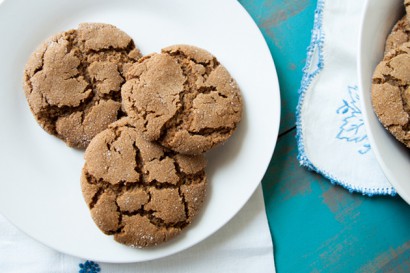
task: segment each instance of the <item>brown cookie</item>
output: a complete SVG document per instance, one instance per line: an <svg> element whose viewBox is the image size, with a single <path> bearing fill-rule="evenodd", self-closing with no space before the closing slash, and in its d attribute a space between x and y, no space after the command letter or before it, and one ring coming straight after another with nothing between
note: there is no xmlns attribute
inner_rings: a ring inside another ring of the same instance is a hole
<svg viewBox="0 0 410 273"><path fill-rule="evenodd" d="M409 18L410 12L410 0L404 0L404 5L406 12L407 18L408 16L408 20L410 20L410 16Z"/></svg>
<svg viewBox="0 0 410 273"><path fill-rule="evenodd" d="M385 48L385 52L383 53L387 54L390 50L395 49L401 45L405 43L410 41L410 23L405 15L404 17L399 20L394 26L391 32L387 38L386 41Z"/></svg>
<svg viewBox="0 0 410 273"><path fill-rule="evenodd" d="M396 138L410 148L410 126L409 122L410 104L410 43L405 43L396 49L391 50L377 66L373 75L372 94L372 102L374 111L385 128L391 132Z"/></svg>
<svg viewBox="0 0 410 273"><path fill-rule="evenodd" d="M24 84L25 93L31 110L39 124L49 133L61 138L70 146L78 148L86 148L93 137L122 115L120 89L124 82L124 74L131 64L135 63L141 56L132 39L125 33L112 25L95 23L79 24L78 29L66 31L49 38L31 55L25 67Z"/></svg>
<svg viewBox="0 0 410 273"><path fill-rule="evenodd" d="M142 138L137 129L130 124L128 118L124 118L108 126L109 128L100 133L92 140L85 153L85 162L81 179L82 190L86 202L91 211L92 218L100 229L106 234L113 235L115 240L128 246L139 247L153 246L165 242L179 234L184 228L190 224L202 207L206 191L205 160L202 155L190 156L178 154Z"/></svg>
<svg viewBox="0 0 410 273"><path fill-rule="evenodd" d="M152 54L143 58L131 67L127 75L127 81L122 88L123 106L128 115L133 118L138 129L142 131L144 137L150 141L156 141L162 145L177 152L185 154L199 154L208 150L217 144L225 141L231 136L241 119L242 111L242 101L239 88L226 69L209 52L193 46L183 45L175 45L163 49L161 54Z"/></svg>

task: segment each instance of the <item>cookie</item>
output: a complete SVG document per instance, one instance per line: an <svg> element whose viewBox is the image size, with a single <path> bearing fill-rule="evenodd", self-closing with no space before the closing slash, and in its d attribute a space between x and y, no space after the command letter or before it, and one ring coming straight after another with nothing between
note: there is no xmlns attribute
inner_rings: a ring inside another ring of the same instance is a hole
<svg viewBox="0 0 410 273"><path fill-rule="evenodd" d="M391 50L377 66L373 75L372 84L372 102L374 111L384 127L400 141L410 148L410 126L409 122L410 104L410 43L405 43L398 48Z"/></svg>
<svg viewBox="0 0 410 273"><path fill-rule="evenodd" d="M406 14L410 21L410 17L408 16L410 13L410 0L404 0L404 5L406 12Z"/></svg>
<svg viewBox="0 0 410 273"><path fill-rule="evenodd" d="M91 212L92 217L97 226L106 234L113 235L115 240L126 245L136 247L144 247L156 245L167 241L176 236L193 221L203 205L206 191L205 160L202 155L194 156L181 155L144 139L135 127L131 125L128 118L124 118L108 126L109 128L98 134L91 142L85 152L85 164L82 172L81 181L83 196Z"/></svg>
<svg viewBox="0 0 410 273"><path fill-rule="evenodd" d="M150 141L155 141L174 151L185 154L200 154L225 141L232 135L241 119L242 111L242 101L240 91L237 84L224 67L219 63L215 57L205 50L190 45L176 45L162 49L161 54L152 54L143 58L131 67L127 74L127 81L123 86L121 92L123 100L123 106L126 113L135 120L136 125L146 139Z"/></svg>
<svg viewBox="0 0 410 273"><path fill-rule="evenodd" d="M87 147L92 138L98 133L107 128L109 124L115 121L122 115L120 89L124 82L125 73L131 64L135 63L141 56L132 39L125 33L112 25L96 23L85 23L79 25L78 29L71 30L57 34L43 42L30 57L26 65L24 73L24 88L26 97L31 110L37 121L45 131L62 139L70 146L82 149Z"/></svg>
<svg viewBox="0 0 410 273"><path fill-rule="evenodd" d="M399 20L394 26L391 32L386 39L385 50L384 54L386 54L391 50L396 48L405 43L410 41L410 23L405 15L404 17Z"/></svg>

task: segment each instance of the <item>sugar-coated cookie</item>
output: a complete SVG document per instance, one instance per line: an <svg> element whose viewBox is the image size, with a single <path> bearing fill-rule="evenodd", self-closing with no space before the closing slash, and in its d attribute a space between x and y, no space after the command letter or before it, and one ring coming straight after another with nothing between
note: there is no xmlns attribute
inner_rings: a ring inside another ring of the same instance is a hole
<svg viewBox="0 0 410 273"><path fill-rule="evenodd" d="M79 25L78 29L69 30L51 37L41 44L31 56L26 64L24 76L24 89L30 108L38 123L49 133L61 138L70 146L82 149L86 147L93 137L122 115L120 89L125 81L124 76L129 66L137 61L141 56L132 39L125 33L112 25L97 23L85 23Z"/></svg>
<svg viewBox="0 0 410 273"><path fill-rule="evenodd" d="M372 86L372 102L374 111L385 128L391 132L396 138L410 148L410 126L409 122L410 104L410 43L405 43L399 47L390 51L377 66L373 75Z"/></svg>
<svg viewBox="0 0 410 273"><path fill-rule="evenodd" d="M96 225L106 234L113 235L115 240L126 245L136 247L145 247L160 244L176 236L191 223L202 207L206 191L205 160L202 155L190 156L178 154L163 147L143 139L137 129L130 123L128 118L124 118L108 126L109 128L98 134L91 142L85 152L85 163L82 174L81 181L83 195Z"/></svg>
<svg viewBox="0 0 410 273"><path fill-rule="evenodd" d="M224 67L219 63L215 57L205 50L190 45L175 45L163 49L160 54L152 54L145 57L131 67L127 74L127 81L122 88L123 107L127 114L134 119L137 127L148 141L155 141L174 151L185 154L200 154L225 141L232 135L241 119L242 111L242 98L237 84Z"/></svg>

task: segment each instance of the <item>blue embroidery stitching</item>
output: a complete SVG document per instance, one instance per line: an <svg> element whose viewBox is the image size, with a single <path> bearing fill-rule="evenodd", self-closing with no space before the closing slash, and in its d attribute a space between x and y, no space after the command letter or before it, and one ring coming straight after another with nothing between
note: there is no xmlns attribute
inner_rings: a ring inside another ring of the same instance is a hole
<svg viewBox="0 0 410 273"><path fill-rule="evenodd" d="M79 273L96 273L101 272L101 270L100 266L96 263L92 261L88 261L88 260L84 263L85 264L81 263L79 265L80 268Z"/></svg>
<svg viewBox="0 0 410 273"><path fill-rule="evenodd" d="M365 129L364 122L362 118L362 113L358 105L359 101L358 88L357 86L348 86L349 100L343 100L343 105L336 110L337 114L344 116L342 125L340 126L340 130L336 137L341 140L345 140L348 142L358 143L362 143L361 147L358 151L359 154L366 154L370 150L370 146Z"/></svg>

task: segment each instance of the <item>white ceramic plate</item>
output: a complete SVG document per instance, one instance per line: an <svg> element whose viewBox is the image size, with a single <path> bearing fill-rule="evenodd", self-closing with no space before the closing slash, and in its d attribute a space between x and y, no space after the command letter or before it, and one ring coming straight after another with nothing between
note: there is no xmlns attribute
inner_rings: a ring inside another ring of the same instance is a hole
<svg viewBox="0 0 410 273"><path fill-rule="evenodd" d="M396 21L404 15L404 8L402 0L367 0L363 15L359 41L358 66L361 102L363 116L368 135L372 148L381 167L387 178L394 187L398 193L406 202L410 204L410 157L409 150L392 136L384 128L378 120L372 109L371 98L371 87L372 75L377 64L382 60L383 56L385 41Z"/></svg>
<svg viewBox="0 0 410 273"><path fill-rule="evenodd" d="M250 17L237 1L211 1L125 0L121 1L101 0L69 0L64 1L42 0L35 1L15 0L5 0L0 6L0 89L0 212L20 229L42 243L67 254L102 262L135 262L155 259L175 253L194 245L212 234L230 220L241 208L253 193L265 173L276 143L280 117L280 97L275 68L268 48L259 30ZM103 235L94 224L81 194L79 179L83 161L83 154L66 146L63 142L43 131L36 123L30 112L22 90L22 73L26 60L39 43L52 34L75 27L82 22L104 22L114 24L129 34L144 54L158 51L163 47L178 43L192 44L209 50L224 64L238 82L244 98L245 108L243 120L233 137L224 145L215 149L207 155L209 162L207 171L210 184L208 197L202 214L192 226L178 238L162 246L146 250L132 249L118 244L109 236Z"/></svg>

